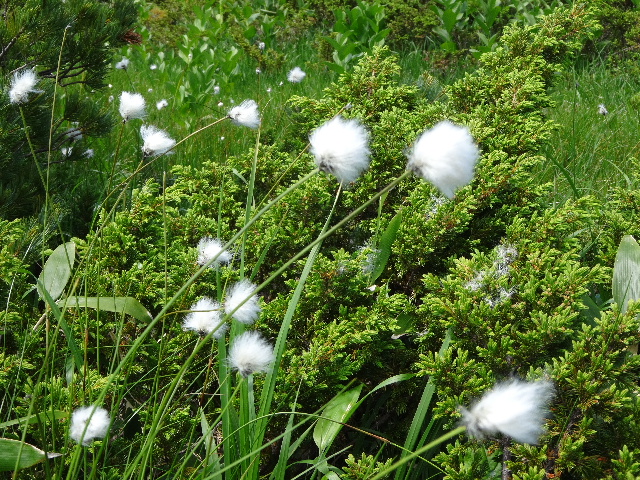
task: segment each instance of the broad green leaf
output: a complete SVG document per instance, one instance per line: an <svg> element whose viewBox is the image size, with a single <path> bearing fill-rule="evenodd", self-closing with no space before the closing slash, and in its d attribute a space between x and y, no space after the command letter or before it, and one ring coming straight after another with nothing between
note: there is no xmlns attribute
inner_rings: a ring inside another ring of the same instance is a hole
<svg viewBox="0 0 640 480"><path fill-rule="evenodd" d="M50 411L38 413L27 417L23 417L5 422L0 423L0 428L5 428L9 426L16 425L21 423L25 424L42 423L49 421L56 420L62 418L66 418L70 415L67 412L55 410L51 412Z"/></svg>
<svg viewBox="0 0 640 480"><path fill-rule="evenodd" d="M98 310L127 314L141 321L147 322L153 319L150 314L146 309L139 301L131 297L87 297L73 296L59 302L60 306L65 306L68 308L90 308Z"/></svg>
<svg viewBox="0 0 640 480"><path fill-rule="evenodd" d="M68 242L57 247L48 258L38 279L37 288L40 298L45 299L42 289L45 288L53 300L57 300L64 290L69 280L74 263L76 251L74 242Z"/></svg>
<svg viewBox="0 0 640 480"><path fill-rule="evenodd" d="M0 471L13 471L16 467L20 469L29 467L50 458L54 458L62 455L57 453L46 453L30 444L24 443L18 440L0 438Z"/></svg>
<svg viewBox="0 0 640 480"><path fill-rule="evenodd" d="M340 393L330 400L323 410L321 415L323 418L319 419L314 429L313 438L321 453L326 451L329 448L341 429L343 425L351 416L355 411L356 406L363 385L359 386L350 390Z"/></svg>
<svg viewBox="0 0 640 480"><path fill-rule="evenodd" d="M373 272L371 273L370 282L372 284L378 279L383 272L387 264L391 254L391 247L396 238L402 219L402 213L400 211L392 218L381 237L378 247L379 252L376 257Z"/></svg>
<svg viewBox="0 0 640 480"><path fill-rule="evenodd" d="M614 265L612 287L614 301L620 306L622 313L626 312L629 301L635 301L640 299L640 246L632 236L626 234L623 238L619 246Z"/></svg>

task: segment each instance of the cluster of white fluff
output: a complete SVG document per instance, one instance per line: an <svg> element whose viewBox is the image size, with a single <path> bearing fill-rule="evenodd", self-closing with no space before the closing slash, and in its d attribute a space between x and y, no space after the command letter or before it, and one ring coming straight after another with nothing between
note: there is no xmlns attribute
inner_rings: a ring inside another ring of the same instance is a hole
<svg viewBox="0 0 640 480"><path fill-rule="evenodd" d="M222 306L217 302L205 296L190 307L190 312L185 318L183 324L183 329L196 332L203 336L213 332L213 337L217 339L222 338L227 328L227 326L222 315Z"/></svg>
<svg viewBox="0 0 640 480"><path fill-rule="evenodd" d="M446 197L452 198L457 190L471 182L473 178L475 166L479 156L479 150L473 139L467 127L459 126L447 121L442 121L422 134L415 143L409 154L408 168L419 176L435 185Z"/></svg>
<svg viewBox="0 0 640 480"><path fill-rule="evenodd" d="M130 61L128 58L124 57L123 57L121 61L120 61L115 64L115 68L118 69L127 70L129 66Z"/></svg>
<svg viewBox="0 0 640 480"><path fill-rule="evenodd" d="M245 377L251 374L263 372L267 372L275 359L273 347L256 331L247 331L235 338L229 350L228 361L231 367L236 370Z"/></svg>
<svg viewBox="0 0 640 480"><path fill-rule="evenodd" d="M299 83L303 81L306 76L306 73L299 67L297 66L290 70L287 76L288 81L292 83Z"/></svg>
<svg viewBox="0 0 640 480"><path fill-rule="evenodd" d="M103 408L95 406L87 406L76 409L72 414L69 434L70 438L76 442L84 445L88 445L96 439L104 438L108 430L111 420L108 411Z"/></svg>
<svg viewBox="0 0 640 480"><path fill-rule="evenodd" d="M207 237L203 237L199 242L197 247L198 251L198 256L197 263L200 265L210 264L210 266L215 268L222 264L227 264L233 259L233 254L223 249L223 244L219 239Z"/></svg>
<svg viewBox="0 0 640 480"><path fill-rule="evenodd" d="M143 125L140 131L143 142L142 150L145 156L151 156L160 155L169 152L170 149L174 147L176 143L166 132L151 125Z"/></svg>
<svg viewBox="0 0 640 480"><path fill-rule="evenodd" d="M251 295L257 286L245 279L234 284L230 289L226 297L224 306L226 313L241 323L248 325L253 323L258 318L261 308L259 304L257 295Z"/></svg>
<svg viewBox="0 0 640 480"><path fill-rule="evenodd" d="M459 407L463 417L461 422L467 429L470 436L480 439L500 433L521 443L536 444L540 436L544 431L544 420L548 413L548 406L554 394L554 387L550 381L544 380L533 382L529 382L518 380L512 380L496 385L479 400L468 409Z"/></svg>
<svg viewBox="0 0 640 480"><path fill-rule="evenodd" d="M228 116L236 125L245 126L254 129L259 127L260 123L260 116L257 103L253 100L243 100L241 104L236 106L229 110Z"/></svg>
<svg viewBox="0 0 640 480"><path fill-rule="evenodd" d="M26 103L28 100L29 93L41 93L42 91L34 89L36 84L37 84L38 80L35 70L29 69L14 73L10 86L9 95L10 103L17 104Z"/></svg>
<svg viewBox="0 0 640 480"><path fill-rule="evenodd" d="M124 122L126 122L132 119L141 119L145 117L146 113L146 103L144 97L138 93L131 93L123 90L120 97L120 105L119 110Z"/></svg>
<svg viewBox="0 0 640 480"><path fill-rule="evenodd" d="M363 125L355 119L346 120L338 116L326 122L311 133L309 139L311 147L310 152L314 155L316 164L321 171L334 175L341 184L345 185L354 181L368 168L370 151L368 146L369 134Z"/></svg>

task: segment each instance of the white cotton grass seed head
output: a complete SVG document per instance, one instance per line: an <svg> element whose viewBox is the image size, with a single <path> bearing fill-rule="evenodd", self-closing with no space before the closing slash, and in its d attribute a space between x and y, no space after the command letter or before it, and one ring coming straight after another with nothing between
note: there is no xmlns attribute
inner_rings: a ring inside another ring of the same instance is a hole
<svg viewBox="0 0 640 480"><path fill-rule="evenodd" d="M34 88L38 81L37 75L34 69L28 69L13 73L14 74L11 81L9 93L9 101L13 104L19 104L26 103L28 100L29 93L42 93L42 91Z"/></svg>
<svg viewBox="0 0 640 480"><path fill-rule="evenodd" d="M157 109L160 110L168 106L168 101L165 99L159 100L156 104Z"/></svg>
<svg viewBox="0 0 640 480"><path fill-rule="evenodd" d="M292 83L300 83L306 77L306 73L299 67L297 66L290 70L287 76L288 81Z"/></svg>
<svg viewBox="0 0 640 480"><path fill-rule="evenodd" d="M222 306L217 302L207 297L204 297L191 306L190 311L186 316L183 322L183 329L193 331L203 336L213 332L213 337L218 339L223 337L227 328L227 324L223 321Z"/></svg>
<svg viewBox="0 0 640 480"><path fill-rule="evenodd" d="M245 279L236 283L232 286L227 294L224 306L225 312L233 318L242 323L248 325L253 323L257 319L261 309L259 302L258 295L251 295L257 286Z"/></svg>
<svg viewBox="0 0 640 480"><path fill-rule="evenodd" d="M123 57L120 61L116 63L115 67L116 69L127 70L129 66L130 60L125 57Z"/></svg>
<svg viewBox="0 0 640 480"><path fill-rule="evenodd" d="M77 409L72 413L69 435L72 440L85 446L90 444L96 439L104 438L108 430L111 420L108 411L102 407L92 406L85 406Z"/></svg>
<svg viewBox="0 0 640 480"><path fill-rule="evenodd" d="M548 380L530 382L515 379L495 385L492 389L487 392L474 404L468 409L459 407L463 417L460 424L465 425L470 436L480 439L500 433L511 438L520 443L536 444L540 436L544 431L544 422L548 412L548 405L553 398L554 390L552 382Z"/></svg>
<svg viewBox="0 0 640 480"><path fill-rule="evenodd" d="M251 374L263 372L268 372L275 358L273 346L264 339L258 331L247 331L234 338L229 350L228 361L232 369L236 370L245 377Z"/></svg>
<svg viewBox="0 0 640 480"><path fill-rule="evenodd" d="M605 116L609 113L605 105L603 104L599 104L598 107L598 113L601 115Z"/></svg>
<svg viewBox="0 0 640 480"><path fill-rule="evenodd" d="M449 198L453 198L456 190L469 184L473 180L475 166L479 157L479 150L470 133L468 127L455 125L449 121L442 121L423 133L415 143L408 155L407 169L431 183Z"/></svg>
<svg viewBox="0 0 640 480"><path fill-rule="evenodd" d="M260 117L258 105L254 100L246 99L241 104L229 109L228 116L236 125L245 126L254 129L258 128L260 124ZM233 103L232 99L230 103Z"/></svg>
<svg viewBox="0 0 640 480"><path fill-rule="evenodd" d="M169 150L175 146L176 142L164 131L154 126L150 125L149 126L143 125L140 131L143 142L142 151L145 156L151 156L160 155L169 152Z"/></svg>
<svg viewBox="0 0 640 480"><path fill-rule="evenodd" d="M368 168L370 151L368 146L369 134L365 128L359 121L354 119L346 120L338 116L326 122L312 132L309 138L311 146L310 152L315 158L315 163L321 171L334 175L341 184L345 185L354 181Z"/></svg>
<svg viewBox="0 0 640 480"><path fill-rule="evenodd" d="M198 257L197 264L202 265L208 264L213 260L209 267L216 268L221 264L226 264L230 263L233 257L233 254L223 249L223 245L222 241L216 238L204 237L199 242L197 247L198 251Z"/></svg>
<svg viewBox="0 0 640 480"><path fill-rule="evenodd" d="M140 94L123 91L120 97L120 105L119 110L124 122L126 122L132 119L140 119L144 118L146 114L145 110L146 104L144 97Z"/></svg>

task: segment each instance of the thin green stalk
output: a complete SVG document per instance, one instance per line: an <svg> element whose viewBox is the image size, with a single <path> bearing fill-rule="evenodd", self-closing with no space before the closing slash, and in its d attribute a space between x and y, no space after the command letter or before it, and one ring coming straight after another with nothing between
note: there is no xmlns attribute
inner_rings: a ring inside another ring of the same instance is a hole
<svg viewBox="0 0 640 480"><path fill-rule="evenodd" d="M290 301L281 325L274 350L275 361L271 371L269 371L265 380L261 396L260 415L265 420L258 423L252 447L255 449L261 445L266 432L266 414L270 411L281 361L284 354L286 340L295 311L302 294L307 279L323 241L318 241L312 249L308 257L302 273L298 281L293 295ZM322 237L327 230L336 207L339 198L342 191L342 184L338 189L331 209L321 232L318 238ZM253 468L249 478L253 478L257 479L259 475L259 465L257 461L253 463Z"/></svg>
<svg viewBox="0 0 640 480"><path fill-rule="evenodd" d="M252 164L245 208L245 225L249 222L251 214L253 202L253 198L257 166L257 161L259 149L260 133L261 129L259 127L258 129ZM248 231L245 231L240 246L240 264L239 275L240 279L244 278L245 248Z"/></svg>

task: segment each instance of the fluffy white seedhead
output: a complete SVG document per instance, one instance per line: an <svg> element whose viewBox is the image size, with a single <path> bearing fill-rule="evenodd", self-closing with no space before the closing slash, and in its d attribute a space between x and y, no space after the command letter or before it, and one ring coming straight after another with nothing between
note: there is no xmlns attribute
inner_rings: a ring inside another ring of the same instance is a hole
<svg viewBox="0 0 640 480"><path fill-rule="evenodd" d="M88 445L96 439L104 438L108 430L110 423L110 419L108 411L103 408L95 406L86 406L76 409L72 414L69 434L70 438L76 442L84 445Z"/></svg>
<svg viewBox="0 0 640 480"><path fill-rule="evenodd" d="M222 337L227 329L227 324L223 321L222 310L222 306L208 297L204 297L190 307L191 312L185 317L183 324L183 329L196 332L203 336L213 332L213 337L218 339Z"/></svg>
<svg viewBox="0 0 640 480"><path fill-rule="evenodd" d="M463 418L461 423L466 427L470 436L480 439L500 433L509 437L520 443L536 444L544 429L544 420L548 412L548 405L554 394L553 384L549 381L545 380L530 382L518 380L513 380L496 385L469 409L460 408Z"/></svg>
<svg viewBox="0 0 640 480"><path fill-rule="evenodd" d="M29 93L39 93L43 92L34 88L38 81L38 80L35 70L31 69L29 70L24 70L14 73L9 92L9 99L11 104L19 104L27 102Z"/></svg>
<svg viewBox="0 0 640 480"><path fill-rule="evenodd" d="M605 105L603 104L599 104L598 107L598 112L599 114L604 116L608 114L609 113Z"/></svg>
<svg viewBox="0 0 640 480"><path fill-rule="evenodd" d="M311 145L311 152L314 156L317 165L321 171L334 175L341 184L345 185L354 181L368 168L370 151L368 146L369 134L363 125L354 119L346 120L338 116L326 122L311 133L309 140Z"/></svg>
<svg viewBox="0 0 640 480"><path fill-rule="evenodd" d="M160 110L168 106L168 101L165 99L159 100L156 104L157 109Z"/></svg>
<svg viewBox="0 0 640 480"><path fill-rule="evenodd" d="M143 142L142 150L145 156L150 156L159 155L167 152L177 143L171 138L170 138L166 132L151 125L147 126L143 125L140 131Z"/></svg>
<svg viewBox="0 0 640 480"><path fill-rule="evenodd" d="M81 140L83 137L82 130L77 127L73 127L68 129L65 133L65 135L67 139L73 142Z"/></svg>
<svg viewBox="0 0 640 480"><path fill-rule="evenodd" d="M260 117L258 105L254 100L244 100L241 104L236 106L229 110L228 116L236 125L245 126L254 129L260 125Z"/></svg>
<svg viewBox="0 0 640 480"><path fill-rule="evenodd" d="M251 374L268 371L275 358L273 348L257 331L247 331L235 338L229 350L228 360L231 367L236 370L245 377Z"/></svg>
<svg viewBox="0 0 640 480"><path fill-rule="evenodd" d="M232 259L233 255L223 249L223 243L218 239L207 237L203 237L198 244L198 258L197 263L200 265L205 265L215 258L215 260L211 263L210 267L217 267L221 264L228 264Z"/></svg>
<svg viewBox="0 0 640 480"><path fill-rule="evenodd" d="M225 312L241 323L246 324L252 324L257 318L261 310L258 300L258 295L251 295L257 286L245 279L234 284L230 289L227 295L225 303Z"/></svg>
<svg viewBox="0 0 640 480"><path fill-rule="evenodd" d="M306 74L300 67L296 66L291 70L289 72L287 78L289 82L296 83L300 83L306 76Z"/></svg>
<svg viewBox="0 0 640 480"><path fill-rule="evenodd" d="M144 98L141 94L122 91L120 98L120 104L119 111L122 117L125 122L132 119L142 119L146 114L145 110L146 104Z"/></svg>
<svg viewBox="0 0 640 480"><path fill-rule="evenodd" d="M115 68L118 69L127 70L130 62L126 57L123 57L122 60L116 63Z"/></svg>
<svg viewBox="0 0 640 480"><path fill-rule="evenodd" d="M415 143L408 156L407 168L417 175L430 182L449 198L453 197L456 190L470 183L473 179L475 166L479 157L479 150L472 137L467 127L459 126L447 121L442 121L429 130L423 133Z"/></svg>

